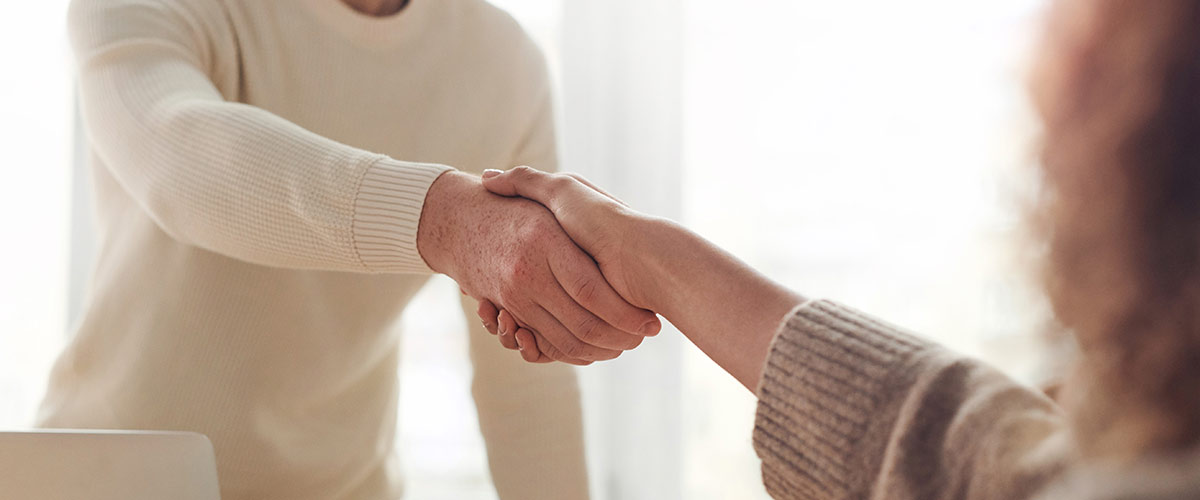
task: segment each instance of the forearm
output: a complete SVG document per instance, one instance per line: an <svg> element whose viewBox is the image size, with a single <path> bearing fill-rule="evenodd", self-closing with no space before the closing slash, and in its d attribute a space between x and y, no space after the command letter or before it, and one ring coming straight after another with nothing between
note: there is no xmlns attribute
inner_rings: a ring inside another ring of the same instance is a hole
<svg viewBox="0 0 1200 500"><path fill-rule="evenodd" d="M785 316L805 298L773 281L705 239L675 223L659 219L650 219L641 223L646 226L635 232L640 236L633 245L633 254L645 260L647 291L644 297L651 308L663 315L714 361L750 390L756 389L769 346Z"/></svg>
<svg viewBox="0 0 1200 500"><path fill-rule="evenodd" d="M261 108L225 101L196 63L161 41L123 39L92 48L81 48L80 81L82 115L95 153L124 189L165 233L181 242L244 261L276 267L364 272L427 272L416 250L416 227L426 189L447 167L397 161L319 136Z"/></svg>

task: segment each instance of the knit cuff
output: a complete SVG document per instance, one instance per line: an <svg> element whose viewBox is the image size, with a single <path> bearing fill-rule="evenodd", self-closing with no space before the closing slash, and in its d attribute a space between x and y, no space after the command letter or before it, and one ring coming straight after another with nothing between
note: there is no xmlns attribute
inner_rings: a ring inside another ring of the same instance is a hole
<svg viewBox="0 0 1200 500"><path fill-rule="evenodd" d="M772 344L758 392L759 400L753 439L755 448L762 461L763 481L775 498L851 498L862 474L872 474L859 446L872 423L887 419L885 407L895 370L916 351L929 347L928 343L853 310L828 301L813 301L800 306L788 316Z"/></svg>
<svg viewBox="0 0 1200 500"><path fill-rule="evenodd" d="M426 194L433 183L441 174L452 169L444 165L403 162L384 157L368 167L363 175L355 201L353 228L355 250L364 267L371 272L404 273L433 273L417 250L417 231Z"/></svg>

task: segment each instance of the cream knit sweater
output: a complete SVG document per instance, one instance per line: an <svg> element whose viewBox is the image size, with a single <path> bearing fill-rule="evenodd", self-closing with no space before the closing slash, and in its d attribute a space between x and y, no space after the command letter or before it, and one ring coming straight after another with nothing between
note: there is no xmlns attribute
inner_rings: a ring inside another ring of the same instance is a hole
<svg viewBox="0 0 1200 500"><path fill-rule="evenodd" d="M555 146L547 75L541 55L512 18L481 0L414 0L401 14L385 18L366 18L336 0L74 0L70 14L70 33L78 63L83 115L90 140L100 248L82 321L53 371L38 423L48 427L175 429L206 433L214 444L224 499L380 499L400 496L393 450L397 401L397 316L430 273L416 250L416 229L427 188L449 165L470 171L524 164L555 169ZM497 345L475 321L469 321L475 398L495 483L503 499L586 497L577 383L569 366L529 365Z"/></svg>

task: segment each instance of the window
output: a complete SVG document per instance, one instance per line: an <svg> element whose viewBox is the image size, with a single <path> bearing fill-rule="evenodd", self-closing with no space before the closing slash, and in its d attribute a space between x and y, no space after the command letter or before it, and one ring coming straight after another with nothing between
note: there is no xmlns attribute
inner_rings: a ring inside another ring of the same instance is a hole
<svg viewBox="0 0 1200 500"><path fill-rule="evenodd" d="M690 0L686 5L684 100L684 222L763 271L809 297L835 299L921 333L961 351L992 361L1025 381L1038 380L1037 359L1027 354L1037 341L1039 303L1019 257L1021 198L1029 185L1036 127L1024 98L1023 48L1035 37L1041 0L975 2L858 0L845 2L752 0L734 5L713 0ZM749 439L753 424L754 398L697 351L689 348L685 361L685 499L749 498L751 490L765 498Z"/></svg>
<svg viewBox="0 0 1200 500"><path fill-rule="evenodd" d="M66 337L69 233L72 153L72 91L69 56L65 34L65 0L14 3L0 22L0 58L7 68L0 75L0 92L4 97L0 119L0 147L5 153L5 168L8 178L0 187L0 225L7 235L0 247L0 428L27 427L44 392L46 374Z"/></svg>

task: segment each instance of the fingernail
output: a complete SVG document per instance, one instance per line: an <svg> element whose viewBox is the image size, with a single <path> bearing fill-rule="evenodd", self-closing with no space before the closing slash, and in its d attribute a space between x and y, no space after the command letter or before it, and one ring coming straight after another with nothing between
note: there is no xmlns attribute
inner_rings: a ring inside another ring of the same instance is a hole
<svg viewBox="0 0 1200 500"><path fill-rule="evenodd" d="M647 336L652 336L657 334L661 328L660 322L656 318L644 324L639 331L642 335Z"/></svg>
<svg viewBox="0 0 1200 500"><path fill-rule="evenodd" d="M502 171L495 169L487 169L483 171L482 176L485 179L491 178L501 174Z"/></svg>
<svg viewBox="0 0 1200 500"><path fill-rule="evenodd" d="M502 336L506 334L506 333L503 322L502 322L497 326L498 334Z"/></svg>
<svg viewBox="0 0 1200 500"><path fill-rule="evenodd" d="M516 337L516 342L518 345L518 350L523 352L525 350L525 346L523 344L520 339L520 337Z"/></svg>

